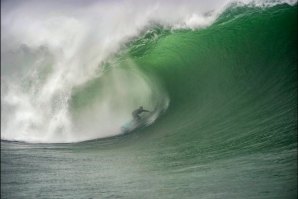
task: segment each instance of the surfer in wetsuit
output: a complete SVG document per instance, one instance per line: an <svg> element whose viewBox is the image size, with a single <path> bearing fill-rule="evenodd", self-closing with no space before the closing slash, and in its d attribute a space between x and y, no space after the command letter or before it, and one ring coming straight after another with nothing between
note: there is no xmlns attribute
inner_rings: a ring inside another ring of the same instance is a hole
<svg viewBox="0 0 298 199"><path fill-rule="evenodd" d="M139 121L141 119L140 114L143 112L151 112L142 108L144 107L140 106L139 108L132 112L132 115L135 121Z"/></svg>

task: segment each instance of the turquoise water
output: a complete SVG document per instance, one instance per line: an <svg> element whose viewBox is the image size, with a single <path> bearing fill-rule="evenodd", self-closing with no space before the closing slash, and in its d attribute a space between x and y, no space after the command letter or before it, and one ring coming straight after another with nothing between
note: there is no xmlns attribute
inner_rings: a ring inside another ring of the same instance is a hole
<svg viewBox="0 0 298 199"><path fill-rule="evenodd" d="M181 29L173 30L156 24L137 37L132 39L123 46L120 53L111 60L117 67L109 62L102 76L94 78L84 85L74 89L70 99L70 109L74 119L78 121L86 109L104 99L106 82L112 79L115 71L135 71L129 66L132 61L140 73L150 80L154 80L157 93L151 95L149 106L164 107L165 99L169 99L169 105L150 126L139 128L127 134L75 143L47 144L32 144L24 142L1 141L1 198L269 198L297 198L297 5L293 6L283 4L266 8L239 6L228 8L211 26L197 30ZM108 88L117 90L118 86L110 86ZM127 75L127 82L131 76Z"/></svg>

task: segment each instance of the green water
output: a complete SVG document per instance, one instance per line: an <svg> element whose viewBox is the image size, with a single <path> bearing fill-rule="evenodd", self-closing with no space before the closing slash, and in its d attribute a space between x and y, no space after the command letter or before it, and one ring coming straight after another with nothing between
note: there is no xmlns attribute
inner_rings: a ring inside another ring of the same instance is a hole
<svg viewBox="0 0 298 199"><path fill-rule="evenodd" d="M135 130L129 134L103 139L71 144L31 144L1 141L1 198L269 198L297 198L297 6L280 5L269 8L238 7L229 9L210 27L198 30L169 30L158 26L139 38L128 43L124 53L120 55L119 62L129 59L134 61L144 73L158 78L169 95L170 104L166 112L160 116L156 122L148 127ZM96 80L82 91L78 91L73 97L72 106L74 112L84 108L95 96L94 91L101 82Z"/></svg>

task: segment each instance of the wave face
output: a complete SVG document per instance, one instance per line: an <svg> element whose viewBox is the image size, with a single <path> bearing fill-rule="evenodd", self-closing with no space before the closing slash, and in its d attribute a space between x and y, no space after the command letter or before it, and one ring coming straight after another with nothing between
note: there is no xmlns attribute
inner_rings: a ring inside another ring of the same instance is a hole
<svg viewBox="0 0 298 199"><path fill-rule="evenodd" d="M96 1L61 1L31 1L23 2L3 1L1 11L1 141L1 195L5 198L207 198L297 198L297 1L291 1L180 1L172 2ZM149 126L136 129L124 135L121 128L132 120L131 112L140 105L153 111Z"/></svg>
<svg viewBox="0 0 298 199"><path fill-rule="evenodd" d="M137 64L145 67L155 72L163 80L171 102L169 109L154 131L159 131L156 136L172 135L171 141L177 142L182 140L186 142L193 140L214 140L213 147L233 148L254 146L254 150L269 147L296 145L297 141L296 133L297 127L297 36L296 38L297 28L295 16L297 15L297 6L291 7L281 5L266 9L251 7L233 7L225 11L214 24L205 29L196 31L185 30L167 31L161 28L157 28L132 44L129 55L135 59ZM159 35L157 40L152 40L154 33Z"/></svg>

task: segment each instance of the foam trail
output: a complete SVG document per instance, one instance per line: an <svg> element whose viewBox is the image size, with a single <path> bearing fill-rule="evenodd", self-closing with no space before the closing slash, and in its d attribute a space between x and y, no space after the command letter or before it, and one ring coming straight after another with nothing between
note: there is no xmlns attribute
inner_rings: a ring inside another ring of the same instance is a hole
<svg viewBox="0 0 298 199"><path fill-rule="evenodd" d="M1 14L1 70L2 74L1 85L2 116L1 121L1 139L31 142L74 142L116 135L121 133L120 128L131 116L131 111L140 104L144 104L152 108L158 107L158 112L163 111L169 105L169 100L157 77L145 75L131 60L123 64L131 67L127 70L119 69L121 64L115 64L111 73L102 73L104 62L110 59L119 51L124 43L137 36L146 27L152 23L158 23L168 27L179 28L196 28L205 27L213 23L221 12L229 5L231 1L179 1L174 2L156 1L75 1L33 1L6 1L2 3ZM89 81L99 78L102 86L101 96L97 96L91 104L78 111L71 108L71 101L77 88L84 87ZM297 1L283 1L292 4ZM244 1L246 5L252 1ZM154 100L149 102L148 98Z"/></svg>

